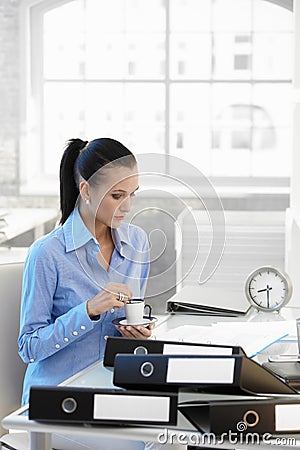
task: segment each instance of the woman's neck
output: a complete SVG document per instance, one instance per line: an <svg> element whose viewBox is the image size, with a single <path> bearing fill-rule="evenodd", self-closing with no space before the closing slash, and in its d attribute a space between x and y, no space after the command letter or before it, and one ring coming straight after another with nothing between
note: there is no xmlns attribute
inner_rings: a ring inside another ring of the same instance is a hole
<svg viewBox="0 0 300 450"><path fill-rule="evenodd" d="M93 236L94 236L100 245L104 245L111 242L112 240L111 231L110 227L102 223L98 222L95 218L91 218L89 214L85 213L87 212L80 208L79 207L79 212L82 219L84 223Z"/></svg>
<svg viewBox="0 0 300 450"><path fill-rule="evenodd" d="M98 224L100 225L95 224L95 237L98 242L101 246L106 245L112 241L111 230L109 227L103 224Z"/></svg>

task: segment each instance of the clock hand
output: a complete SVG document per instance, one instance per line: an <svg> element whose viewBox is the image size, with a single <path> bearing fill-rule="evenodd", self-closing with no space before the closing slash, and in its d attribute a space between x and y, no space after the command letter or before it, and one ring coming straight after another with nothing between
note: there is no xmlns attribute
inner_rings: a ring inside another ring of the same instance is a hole
<svg viewBox="0 0 300 450"><path fill-rule="evenodd" d="M271 286L270 288L267 284L267 288L258 290L257 292L259 293L262 292L269 291L273 288Z"/></svg>
<svg viewBox="0 0 300 450"><path fill-rule="evenodd" d="M266 292L267 292L267 308L269 308L270 304L270 300L269 291L273 288L268 285L267 286L265 289L261 289L257 291L257 293Z"/></svg>

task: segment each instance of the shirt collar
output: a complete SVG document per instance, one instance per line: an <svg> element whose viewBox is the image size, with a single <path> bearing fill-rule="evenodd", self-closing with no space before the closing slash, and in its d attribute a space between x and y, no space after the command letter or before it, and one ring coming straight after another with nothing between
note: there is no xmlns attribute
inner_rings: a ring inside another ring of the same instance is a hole
<svg viewBox="0 0 300 450"><path fill-rule="evenodd" d="M85 225L80 215L78 208L75 208L66 221L62 227L64 232L65 239L66 245L66 251L69 252L77 249L83 246L88 242L92 240L99 248L99 245L95 238ZM129 235L129 225L123 222L120 227L113 229L113 232L112 232L115 245L120 254L122 255L122 244L126 244L131 245L131 241Z"/></svg>
<svg viewBox="0 0 300 450"><path fill-rule="evenodd" d="M129 225L125 223L122 223L119 227L112 230L113 239L116 247L120 254L123 256L122 251L123 244L132 245L131 242L129 235Z"/></svg>
<svg viewBox="0 0 300 450"><path fill-rule="evenodd" d="M64 233L66 245L66 251L69 252L77 249L85 245L89 241L93 240L95 244L99 246L96 240L92 234L88 229L84 223L79 213L78 208L75 208L66 221L63 226Z"/></svg>

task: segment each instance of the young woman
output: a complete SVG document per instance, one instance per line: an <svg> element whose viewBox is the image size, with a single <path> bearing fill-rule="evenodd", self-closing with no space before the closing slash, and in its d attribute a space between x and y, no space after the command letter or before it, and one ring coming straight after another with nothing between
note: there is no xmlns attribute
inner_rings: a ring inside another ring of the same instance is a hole
<svg viewBox="0 0 300 450"><path fill-rule="evenodd" d="M149 271L149 249L146 233L138 227L122 222L130 210L138 184L137 164L134 155L119 142L112 139L104 138L87 142L77 139L70 140L63 155L60 170L60 189L61 221L60 226L34 243L30 248L24 267L19 343L19 355L28 365L25 376L22 403L28 403L30 385L55 385L97 361L103 356L107 336L118 335L140 338L150 338L152 327L115 327L111 321L124 315L124 305L130 297L143 298Z"/></svg>

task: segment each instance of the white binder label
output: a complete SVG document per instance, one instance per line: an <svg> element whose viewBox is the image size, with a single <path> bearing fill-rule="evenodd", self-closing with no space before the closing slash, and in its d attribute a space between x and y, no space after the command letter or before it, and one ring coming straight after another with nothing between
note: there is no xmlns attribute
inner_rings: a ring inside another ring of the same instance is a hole
<svg viewBox="0 0 300 450"><path fill-rule="evenodd" d="M94 409L93 413L94 419L111 420L131 420L137 422L145 421L152 422L169 422L170 401L169 397L146 396L124 395L108 395L94 394Z"/></svg>
<svg viewBox="0 0 300 450"><path fill-rule="evenodd" d="M281 404L275 405L275 431L300 431L300 403L298 404L287 404L283 405Z"/></svg>
<svg viewBox="0 0 300 450"><path fill-rule="evenodd" d="M187 358L170 358L168 363L167 376L167 382L193 382L200 383L233 383L234 379L235 358L203 358L199 359L195 358L191 359Z"/></svg>
<svg viewBox="0 0 300 450"><path fill-rule="evenodd" d="M182 354L191 355L232 355L232 348L227 348L208 346L209 347L201 346L184 345L168 344L164 344L163 350L163 354L174 355Z"/></svg>

